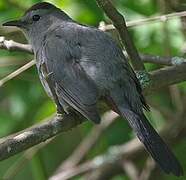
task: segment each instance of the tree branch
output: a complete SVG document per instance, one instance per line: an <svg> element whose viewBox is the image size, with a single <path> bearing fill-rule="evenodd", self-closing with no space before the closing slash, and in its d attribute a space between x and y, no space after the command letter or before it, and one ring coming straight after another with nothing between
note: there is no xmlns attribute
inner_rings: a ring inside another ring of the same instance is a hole
<svg viewBox="0 0 186 180"><path fill-rule="evenodd" d="M33 54L32 47L30 45L26 44L19 43L12 40L6 40L4 36L3 38L1 35L0 40L0 49L3 49L11 51L19 51L26 52L32 54Z"/></svg>
<svg viewBox="0 0 186 180"><path fill-rule="evenodd" d="M62 132L68 131L74 127L75 127L85 121L83 117L76 113L71 113L69 114L65 114L62 116L56 116L51 119L51 120L44 122L41 124L30 128L11 136L0 139L0 160L3 160L8 158L33 146L40 143L45 141L50 138Z"/></svg>
<svg viewBox="0 0 186 180"><path fill-rule="evenodd" d="M164 57L153 55L141 54L140 56L143 62L152 63L160 65L165 65L169 66L180 65L183 63L186 63L186 59L181 57Z"/></svg>
<svg viewBox="0 0 186 180"><path fill-rule="evenodd" d="M168 67L162 68L158 70L154 71L150 73L151 79L151 84L144 89L144 91L146 94L151 93L154 91L156 91L161 88L178 83L185 81L186 81L186 63L183 63L183 64L175 66Z"/></svg>
<svg viewBox="0 0 186 180"><path fill-rule="evenodd" d="M136 48L132 40L128 31L124 17L121 15L113 5L110 0L96 0L96 1L98 4L103 10L106 14L112 21L114 26L115 26L119 33L122 41L125 46L126 49L131 59L132 64L135 70L137 71L141 71L145 70L144 64L143 64Z"/></svg>

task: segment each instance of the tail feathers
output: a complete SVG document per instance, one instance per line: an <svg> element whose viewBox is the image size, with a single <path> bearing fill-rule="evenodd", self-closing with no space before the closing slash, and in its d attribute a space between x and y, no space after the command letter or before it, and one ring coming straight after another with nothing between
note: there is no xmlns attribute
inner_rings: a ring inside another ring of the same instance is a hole
<svg viewBox="0 0 186 180"><path fill-rule="evenodd" d="M152 157L160 167L163 170L167 173L172 173L177 176L179 176L183 175L183 171L182 167L174 155L169 148L161 138L145 117L145 115L139 115L135 113L130 110L121 108L120 111L122 115L123 116L127 119L129 123L132 128L136 133L138 137Z"/></svg>

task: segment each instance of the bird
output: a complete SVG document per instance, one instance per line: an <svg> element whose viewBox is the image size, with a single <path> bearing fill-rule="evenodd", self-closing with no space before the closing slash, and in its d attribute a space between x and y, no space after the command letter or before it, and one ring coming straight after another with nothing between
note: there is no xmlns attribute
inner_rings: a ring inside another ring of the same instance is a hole
<svg viewBox="0 0 186 180"><path fill-rule="evenodd" d="M96 28L76 22L72 18L59 8L52 4L45 2L35 4L29 8L19 20L10 21L3 24L3 26L15 26L21 28L33 49L36 60L36 64L40 80L46 92L53 100L57 107L57 112L62 113L69 113L71 109L75 110L94 123L99 124L101 120L98 105L98 101L103 101L113 110L126 120L153 159L165 173L169 174L171 173L176 176L183 176L183 168L168 146L152 126L144 114L144 110L150 110L142 93L142 89L134 71L123 53L121 48L115 40L108 34Z"/></svg>

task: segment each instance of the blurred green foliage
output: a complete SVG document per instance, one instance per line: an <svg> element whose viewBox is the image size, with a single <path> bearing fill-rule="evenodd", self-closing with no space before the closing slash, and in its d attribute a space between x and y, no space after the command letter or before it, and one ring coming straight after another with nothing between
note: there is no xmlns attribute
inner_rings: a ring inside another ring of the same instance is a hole
<svg viewBox="0 0 186 180"><path fill-rule="evenodd" d="M46 95L38 79L36 68L34 67L10 81L0 88L0 136L2 137L7 135L24 129L42 120L51 115L55 112L55 106ZM23 165L12 179L17 180L24 180L25 176L29 180L44 180L53 173L62 160L68 157L78 144L86 135L92 127L92 122L87 122L77 128L56 138L45 147L40 150L31 160L25 161ZM185 40L181 28L181 23L179 19L169 20L166 24L160 23L153 23L130 28L130 32L134 40L136 45L140 52L159 55L167 55L167 51L172 56L181 55L181 48ZM60 7L71 16L79 22L95 26L98 26L100 21L104 20L110 22L93 0L51 0L50 2ZM162 13L158 0L113 0L113 1L122 14L129 20L135 20L152 16L158 15ZM125 121L120 119L106 131L94 149L90 153L86 158L91 158L106 151L111 145L122 144L126 142L133 137L130 129ZM0 23L8 20L15 19L23 14L23 11L35 3L40 2L39 0L0 0ZM0 50L0 79L21 66L14 63L15 58L22 64L29 60L33 59L33 56L18 52L8 52L4 50ZM149 97L148 100L154 102L160 106L176 111L174 103L171 100L171 96L168 88ZM24 152L0 163L0 179L6 174L12 174L12 169L16 163L21 162L25 157ZM0 36L2 35L20 42L25 42L25 38L17 30L7 31L0 26ZM165 123L165 119L154 109L148 115L153 124L156 128ZM186 146L183 141L176 149L176 154L186 168L186 157L183 153ZM7 66L1 64L4 58L12 59L11 65ZM150 70L159 68L160 66L149 64L145 66ZM184 92L186 87L184 83L179 85L179 91ZM160 179L177 179L173 177L165 176L162 172ZM118 176L113 179L118 180L126 178L125 176ZM167 44L167 37L168 35L169 44Z"/></svg>

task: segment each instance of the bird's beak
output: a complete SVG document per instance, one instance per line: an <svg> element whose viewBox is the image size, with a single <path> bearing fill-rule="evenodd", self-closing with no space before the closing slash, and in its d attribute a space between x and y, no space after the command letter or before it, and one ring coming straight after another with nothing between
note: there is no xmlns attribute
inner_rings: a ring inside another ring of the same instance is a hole
<svg viewBox="0 0 186 180"><path fill-rule="evenodd" d="M18 20L14 20L16 21L11 21L3 23L2 25L5 26L10 26L23 27L23 25L24 25L22 21Z"/></svg>

